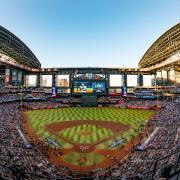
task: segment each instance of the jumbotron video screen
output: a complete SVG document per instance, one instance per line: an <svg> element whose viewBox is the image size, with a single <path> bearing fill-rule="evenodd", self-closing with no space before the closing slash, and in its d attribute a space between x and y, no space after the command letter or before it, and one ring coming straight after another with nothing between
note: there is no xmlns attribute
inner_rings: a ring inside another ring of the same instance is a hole
<svg viewBox="0 0 180 180"><path fill-rule="evenodd" d="M93 93L97 94L95 93L100 94L104 94L105 92L105 82L101 81L89 81L91 82L85 81L74 81L74 87L73 85L74 94L93 94Z"/></svg>

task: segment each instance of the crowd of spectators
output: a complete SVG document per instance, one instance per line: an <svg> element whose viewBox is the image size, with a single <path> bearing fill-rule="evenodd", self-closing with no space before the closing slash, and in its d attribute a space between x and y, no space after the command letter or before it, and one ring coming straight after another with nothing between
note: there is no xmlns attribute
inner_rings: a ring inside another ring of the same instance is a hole
<svg viewBox="0 0 180 180"><path fill-rule="evenodd" d="M23 106L29 107L29 109L45 109L64 107L69 107L69 106L68 104L64 104L56 102L50 101L32 101L30 102L23 102Z"/></svg>
<svg viewBox="0 0 180 180"><path fill-rule="evenodd" d="M0 176L6 179L24 179L71 179L77 175L65 167L52 165L48 160L48 147L39 141L33 142L27 137L28 141L33 145L31 149L28 149L24 146L23 141L16 129L17 125L22 131L24 130L23 126L21 113L18 102L10 102L6 103L0 103L0 160L1 158L0 167ZM180 103L177 101L169 101L162 103L163 108L153 117L149 123L149 127L151 130L148 136L143 139L142 144L156 129L156 133L149 139L148 143L144 146L144 150L139 152L139 151L132 150L123 160L117 160L114 166L104 169L92 171L91 176L95 179L104 179L112 177L112 178L127 179L135 176L139 179L148 179L146 173L153 170L156 160L177 151L179 149L180 141L178 127L179 129L180 111ZM24 102L24 106L37 107L54 106L58 106L59 102L50 102ZM151 106L156 103L152 101L141 101L136 100L126 103L132 105ZM176 161L179 156L175 155L170 157L172 158L162 160L158 166L162 168L163 166ZM155 173L155 177L158 177L160 170Z"/></svg>
<svg viewBox="0 0 180 180"><path fill-rule="evenodd" d="M161 106L164 104L160 101L152 100L132 100L130 101L126 101L123 103L122 104L126 106L139 107L137 106L142 107L147 107L148 108L153 107L159 105L157 106Z"/></svg>
<svg viewBox="0 0 180 180"><path fill-rule="evenodd" d="M0 160L1 158L0 167L1 165L0 172L0 177L6 179L21 179L25 178L34 179L52 179L50 178L62 179L71 178L71 172L65 167L55 166L49 163L49 162L45 155L46 149L43 145L39 143L35 144L30 150L25 147L22 139L18 133L16 127L17 125L23 132L22 119L21 112L20 112L18 103L9 103L7 104L0 104L0 142L1 140L0 147ZM27 140L31 141L30 139Z"/></svg>
<svg viewBox="0 0 180 180"><path fill-rule="evenodd" d="M151 134L157 127L158 129L154 135L145 146L143 151L133 151L122 161L116 165L108 169L94 173L95 177L105 176L111 172L111 176L120 177L124 177L125 179L128 177L134 177L138 175L142 177L139 179L148 179L149 172L153 171L154 165L157 160L166 156L179 150L180 142L179 134L178 132L180 116L180 102L171 101L169 102L164 102L163 107L155 116L151 118L149 125L151 129ZM173 161L177 161L178 156L176 154L170 162L168 157L164 160L160 161L159 166L159 170L157 167L156 176L160 175L159 172L163 167L168 165L168 162L172 163ZM144 104L142 100L140 105L149 104L147 100ZM136 104L134 102L130 104ZM150 105L154 105L151 102ZM147 135L146 139L149 137ZM137 103L138 105L138 100Z"/></svg>
<svg viewBox="0 0 180 180"><path fill-rule="evenodd" d="M15 101L20 99L20 95L18 94L13 94L15 93L9 94L11 93L7 93L3 94L0 94L0 103L8 101Z"/></svg>

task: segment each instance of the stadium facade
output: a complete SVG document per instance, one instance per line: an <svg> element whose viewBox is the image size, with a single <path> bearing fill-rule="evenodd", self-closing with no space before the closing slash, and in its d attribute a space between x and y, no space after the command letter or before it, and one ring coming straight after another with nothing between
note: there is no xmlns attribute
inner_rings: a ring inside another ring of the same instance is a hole
<svg viewBox="0 0 180 180"><path fill-rule="evenodd" d="M102 95L120 94L125 86L127 93L132 93L137 88L146 88L169 87L178 87L180 84L180 23L179 23L171 28L156 40L140 60L138 68L97 68L93 67L71 68L41 68L41 65L39 61L29 48L17 37L6 29L0 26L0 86L9 86L42 87L51 92L52 87L56 87L59 94L64 94L79 95L85 92L93 92ZM86 87L86 91L82 89L82 85Z"/></svg>

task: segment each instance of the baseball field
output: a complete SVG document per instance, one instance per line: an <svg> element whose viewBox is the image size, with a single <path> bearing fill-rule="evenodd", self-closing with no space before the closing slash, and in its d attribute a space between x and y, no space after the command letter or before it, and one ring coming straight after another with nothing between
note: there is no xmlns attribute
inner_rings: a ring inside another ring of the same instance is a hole
<svg viewBox="0 0 180 180"><path fill-rule="evenodd" d="M131 139L139 134L143 129L149 118L156 112L148 110L125 109L102 107L71 107L69 108L48 109L40 110L32 110L27 112L28 121L30 127L36 135L46 143L53 147L63 150L65 153L59 158L59 162L63 162L67 165L78 166L82 167L95 165L100 164L107 159L109 154L111 155L115 152L119 150L124 144L129 143ZM117 140L121 142L116 144Z"/></svg>

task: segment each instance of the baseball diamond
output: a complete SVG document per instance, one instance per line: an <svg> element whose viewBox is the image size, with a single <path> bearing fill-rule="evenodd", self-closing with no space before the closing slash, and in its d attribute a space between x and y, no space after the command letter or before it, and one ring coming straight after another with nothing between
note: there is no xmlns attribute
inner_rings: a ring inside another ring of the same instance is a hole
<svg viewBox="0 0 180 180"><path fill-rule="evenodd" d="M27 117L29 126L36 135L43 141L48 144L47 138L50 138L59 144L57 148L54 143L50 145L64 152L62 156L55 160L55 164L64 164L70 168L77 167L81 166L86 172L87 169L83 167L89 167L95 165L89 169L96 168L95 164L96 165L102 164L109 159L108 154L110 154L114 157L116 157L116 154L122 146L129 142L132 138L136 136L143 130L145 125L149 119L155 112L151 110L123 109L118 108L102 107L71 107L67 108L52 109L36 110L31 110L26 112L26 117ZM111 147L111 144L118 139L124 139L123 143L114 147ZM101 153L101 150L106 151L106 153ZM109 162L105 165L109 166Z"/></svg>

